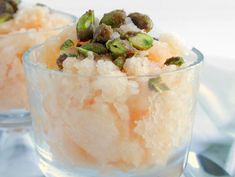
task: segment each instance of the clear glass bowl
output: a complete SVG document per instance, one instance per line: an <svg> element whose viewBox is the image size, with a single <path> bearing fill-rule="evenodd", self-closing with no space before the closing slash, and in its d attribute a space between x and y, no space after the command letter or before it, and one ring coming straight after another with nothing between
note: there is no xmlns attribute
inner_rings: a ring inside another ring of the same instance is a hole
<svg viewBox="0 0 235 177"><path fill-rule="evenodd" d="M196 97L199 84L198 79L200 67L204 56L196 49L192 49L192 57L196 60L191 64L178 70L165 72L159 75L139 76L84 76L47 69L38 63L42 61L46 61L50 58L49 41L39 46L33 48L24 55L24 63L28 87L31 114L33 119L33 129L35 136L36 149L39 156L39 166L46 176L66 176L73 177L77 176L90 177L106 177L110 176L119 177L150 177L154 176L163 177L178 177L182 175L185 165L190 144ZM169 88L164 91L158 92L152 89L149 85L150 79L158 79L161 78L161 83ZM61 38L58 39L54 38L55 48L61 46L55 42L62 42Z"/></svg>
<svg viewBox="0 0 235 177"><path fill-rule="evenodd" d="M31 123L28 105L26 90L24 71L23 72L22 56L25 51L34 46L43 42L50 37L57 34L69 24L75 23L76 17L59 11L51 10L50 13L59 15L61 18L68 19L68 24L52 29L44 29L38 30L30 29L23 32L16 32L18 33L0 35L0 91L0 127L13 127L25 125L30 125Z"/></svg>

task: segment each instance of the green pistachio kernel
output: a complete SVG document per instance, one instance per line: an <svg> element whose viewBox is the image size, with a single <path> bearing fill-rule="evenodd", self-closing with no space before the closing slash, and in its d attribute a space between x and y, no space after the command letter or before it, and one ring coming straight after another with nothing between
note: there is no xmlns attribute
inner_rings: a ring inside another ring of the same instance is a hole
<svg viewBox="0 0 235 177"><path fill-rule="evenodd" d="M112 11L108 13L104 14L103 18L101 19L100 24L103 24L101 23L111 26L113 28L118 28L123 24L125 23L126 16L126 12L123 10L115 10L113 11Z"/></svg>
<svg viewBox="0 0 235 177"><path fill-rule="evenodd" d="M134 13L132 13L127 16L130 17L134 24L140 29L142 29L146 31L147 32L151 31L151 30L153 27L153 23L149 16L136 12Z"/></svg>
<svg viewBox="0 0 235 177"><path fill-rule="evenodd" d="M0 24L5 22L13 18L14 17L10 14L6 13L2 14L0 14Z"/></svg>
<svg viewBox="0 0 235 177"><path fill-rule="evenodd" d="M168 91L169 89L167 85L162 81L161 77L155 77L157 78L153 78L149 79L148 84L148 85L150 89L155 91L159 93L161 93L165 91Z"/></svg>
<svg viewBox="0 0 235 177"><path fill-rule="evenodd" d="M123 57L119 57L117 58L112 62L121 69L122 69L125 63L125 59Z"/></svg>
<svg viewBox="0 0 235 177"><path fill-rule="evenodd" d="M184 65L184 59L182 57L176 56L178 57L172 57L166 60L164 64L167 65L175 65L180 67L183 63Z"/></svg>
<svg viewBox="0 0 235 177"><path fill-rule="evenodd" d="M87 41L93 38L94 28L95 22L95 18L94 11L92 10L90 10L85 13L85 14L81 16L77 23L76 28L77 32L77 36L78 40L83 41Z"/></svg>
<svg viewBox="0 0 235 177"><path fill-rule="evenodd" d="M114 58L120 57L121 56L126 58L127 56L128 58L132 56L136 53L136 51L130 44L127 40L121 40L120 38L116 38L118 39L111 40L106 43L106 46L109 50Z"/></svg>
<svg viewBox="0 0 235 177"><path fill-rule="evenodd" d="M109 39L110 41L113 31L113 29L109 26L105 24L100 24L96 29L94 35L94 41L102 43L106 43Z"/></svg>
<svg viewBox="0 0 235 177"><path fill-rule="evenodd" d="M154 41L152 37L149 35L145 33L137 33L136 35L128 38L128 39L130 42L136 49L141 50L146 50L152 47L153 45L153 41Z"/></svg>
<svg viewBox="0 0 235 177"><path fill-rule="evenodd" d="M105 54L109 51L107 49L103 44L97 43L89 43L85 44L78 48L86 49L85 50L94 52L95 53L100 55Z"/></svg>
<svg viewBox="0 0 235 177"><path fill-rule="evenodd" d="M72 48L74 46L74 42L70 39L68 39L61 45L60 49L62 50L66 50Z"/></svg>
<svg viewBox="0 0 235 177"><path fill-rule="evenodd" d="M68 55L67 54L63 54L58 57L56 62L58 67L60 70L63 69L63 62L67 59Z"/></svg>

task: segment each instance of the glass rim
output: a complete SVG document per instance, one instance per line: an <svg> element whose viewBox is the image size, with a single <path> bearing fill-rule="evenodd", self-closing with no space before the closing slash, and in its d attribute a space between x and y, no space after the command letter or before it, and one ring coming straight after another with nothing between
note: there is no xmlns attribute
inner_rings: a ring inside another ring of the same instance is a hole
<svg viewBox="0 0 235 177"><path fill-rule="evenodd" d="M179 69L168 71L162 71L159 73L153 74L133 75L124 75L126 76L120 75L116 75L112 76L108 75L101 75L95 77L112 78L124 78L122 77L129 78L142 78L149 77L147 78L161 76L161 75L165 75L169 74L178 73L192 69L200 65L204 60L204 55L196 48L194 47L190 50L196 55L197 59L194 62L187 66L179 68ZM34 68L35 70L39 70L44 73L47 73L53 75L59 75L67 77L70 76L74 76L86 78L90 78L94 76L83 75L78 73L76 73L62 72L58 70L50 69L43 67L43 65L41 64L37 64L31 61L30 58L31 54L36 50L44 46L46 44L44 43L35 46L26 51L23 56L23 63L25 66L29 66L30 68Z"/></svg>
<svg viewBox="0 0 235 177"><path fill-rule="evenodd" d="M63 29L73 24L77 21L77 17L74 15L70 14L66 12L61 11L50 8L49 7L50 13L52 13L59 14L67 17L69 17L67 18L71 20L71 23L64 25L54 28L42 29L36 30L38 29L32 28L26 29L26 31L20 32L10 33L4 34L0 35L0 39L3 39L14 36L23 35L29 33L27 34L38 32L40 32L55 31Z"/></svg>

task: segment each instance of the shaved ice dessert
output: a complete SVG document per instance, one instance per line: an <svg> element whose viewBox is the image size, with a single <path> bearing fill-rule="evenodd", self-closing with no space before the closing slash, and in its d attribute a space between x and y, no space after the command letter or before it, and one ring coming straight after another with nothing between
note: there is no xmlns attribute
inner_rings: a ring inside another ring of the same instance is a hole
<svg viewBox="0 0 235 177"><path fill-rule="evenodd" d="M197 49L189 50L178 37L168 33L153 36L149 33L153 27L153 22L147 15L139 13L126 14L125 10L115 10L105 14L100 20L95 18L94 11L89 10L78 20L77 24L68 28L57 36L43 44L32 49L24 55L24 59L30 102L37 151L39 155L39 166L46 176L59 176L108 177L112 176L119 177L179 177L183 172L189 147L198 83L199 66L203 58Z"/></svg>
<svg viewBox="0 0 235 177"><path fill-rule="evenodd" d="M7 115L10 111L15 110L27 110L28 106L24 74L22 62L22 56L24 52L33 46L40 43L44 42L48 38L53 35L57 34L67 25L72 23L75 21L75 17L58 12L52 10L45 6L39 5L30 6L24 7L18 7L18 0L1 0L0 3L0 115Z"/></svg>

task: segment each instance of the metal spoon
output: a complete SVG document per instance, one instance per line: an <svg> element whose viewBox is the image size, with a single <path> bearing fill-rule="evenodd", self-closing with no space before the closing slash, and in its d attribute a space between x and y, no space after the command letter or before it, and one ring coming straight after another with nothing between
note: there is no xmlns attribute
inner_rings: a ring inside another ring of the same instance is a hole
<svg viewBox="0 0 235 177"><path fill-rule="evenodd" d="M193 152L190 152L189 154L189 158L187 167L185 171L185 176L188 177L232 177L220 166L202 154L197 154Z"/></svg>

